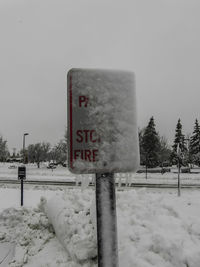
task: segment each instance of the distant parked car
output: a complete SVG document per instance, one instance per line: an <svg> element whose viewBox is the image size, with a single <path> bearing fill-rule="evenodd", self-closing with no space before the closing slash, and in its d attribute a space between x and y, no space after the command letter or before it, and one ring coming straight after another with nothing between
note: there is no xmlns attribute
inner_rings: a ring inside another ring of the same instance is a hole
<svg viewBox="0 0 200 267"><path fill-rule="evenodd" d="M49 163L47 167L49 169L55 169L56 168L56 164L52 163Z"/></svg>
<svg viewBox="0 0 200 267"><path fill-rule="evenodd" d="M7 168L12 169L16 169L18 167L15 165L11 165Z"/></svg>
<svg viewBox="0 0 200 267"><path fill-rule="evenodd" d="M190 173L191 171L192 170L188 167L184 167L182 168L181 169L181 173Z"/></svg>
<svg viewBox="0 0 200 267"><path fill-rule="evenodd" d="M172 167L172 163L168 161L165 161L161 163L160 166L161 167Z"/></svg>

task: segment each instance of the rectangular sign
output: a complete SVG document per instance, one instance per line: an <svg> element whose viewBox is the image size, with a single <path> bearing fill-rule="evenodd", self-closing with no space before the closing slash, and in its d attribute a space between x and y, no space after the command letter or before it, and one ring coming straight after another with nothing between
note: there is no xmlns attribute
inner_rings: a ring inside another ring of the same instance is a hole
<svg viewBox="0 0 200 267"><path fill-rule="evenodd" d="M26 179L26 167L25 166L22 166L18 167L18 179Z"/></svg>
<svg viewBox="0 0 200 267"><path fill-rule="evenodd" d="M103 70L77 69L73 69L68 72L68 154L69 168L71 172L76 173L127 172L136 171L139 164L139 156L138 133L136 114L136 104L134 80L134 75L132 72Z"/></svg>

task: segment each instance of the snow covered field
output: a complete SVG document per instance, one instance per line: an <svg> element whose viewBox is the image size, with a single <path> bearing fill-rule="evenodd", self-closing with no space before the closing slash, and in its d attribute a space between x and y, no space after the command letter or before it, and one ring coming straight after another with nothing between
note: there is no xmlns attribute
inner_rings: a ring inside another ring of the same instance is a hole
<svg viewBox="0 0 200 267"><path fill-rule="evenodd" d="M20 208L20 188L8 188L4 186L0 188L0 251L4 254L4 263L10 258L13 258L9 266L16 267L22 266L33 267L56 267L62 267L66 266L73 267L90 267L97 266L95 219L95 195L94 188L87 188L83 190L79 187L73 188L57 187L53 190L47 187L41 191L35 186L25 189L24 202L24 207ZM200 190L183 190L181 197L177 197L177 190L135 189L128 190L124 187L122 191L117 191L117 208L118 228L119 258L120 266L133 267L199 267L200 257ZM39 171L38 175L49 179L48 172L62 179L66 179L63 174L66 168L52 171L44 168L40 170L35 169L31 172ZM1 250L1 245L7 245L12 244L9 255L5 256L5 251ZM5 176L13 170L13 178L15 169L6 171L5 165L1 170L5 170ZM70 179L70 173L65 176ZM3 260L2 253L0 259Z"/></svg>
<svg viewBox="0 0 200 267"><path fill-rule="evenodd" d="M6 242L10 242L15 244L15 255L10 266L96 266L96 238L95 229L94 189L87 189L83 191L80 189L68 189L57 191L47 190L44 192L36 190L28 190L27 195L32 197L26 197L25 208L19 208L18 194L16 189L0 189L2 210L0 216L0 237L1 243ZM200 191L183 191L181 198L178 198L175 191L166 192L166 191L153 192L143 189L117 192L117 204L120 266L134 266L141 267L145 266L182 267L188 266L193 267L198 267L200 260ZM3 202L2 197L9 201ZM42 195L46 196L40 201Z"/></svg>
<svg viewBox="0 0 200 267"><path fill-rule="evenodd" d="M27 180L40 180L45 181L49 180L62 181L82 181L86 178L90 177L90 181L92 181L93 175L76 175L69 172L67 168L59 166L52 171L51 169L47 169L47 164L42 164L40 169L37 168L36 164L26 164L27 174ZM157 184L161 183L168 184L177 184L177 169L172 169L172 172L162 174L160 173L148 173L148 179L145 178L145 173L124 173L116 175L116 182L123 183L150 183ZM0 163L0 179L10 179L17 180L17 169L18 165L16 164ZM192 173L181 173L181 182L184 184L200 184L200 174L200 170L194 169ZM14 169L8 168L13 165L17 167Z"/></svg>
<svg viewBox="0 0 200 267"><path fill-rule="evenodd" d="M75 180L75 176L68 171L68 169L60 166L55 169L52 171L51 169L47 169L47 164L43 163L39 169L37 168L36 164L27 164L26 166L27 180L51 180L68 181ZM18 171L17 167L21 165L17 163L0 163L0 179L12 179L16 180L17 179ZM10 167L15 166L15 169Z"/></svg>

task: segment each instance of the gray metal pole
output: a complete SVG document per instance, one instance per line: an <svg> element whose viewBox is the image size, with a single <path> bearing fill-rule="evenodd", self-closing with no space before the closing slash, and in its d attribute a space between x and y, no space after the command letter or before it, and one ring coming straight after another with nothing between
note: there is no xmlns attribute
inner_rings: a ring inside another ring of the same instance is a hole
<svg viewBox="0 0 200 267"><path fill-rule="evenodd" d="M24 133L23 136L23 162L25 165L25 136L29 135L29 133Z"/></svg>
<svg viewBox="0 0 200 267"><path fill-rule="evenodd" d="M182 195L181 194L181 188L180 175L180 162L178 158L178 196Z"/></svg>
<svg viewBox="0 0 200 267"><path fill-rule="evenodd" d="M147 164L146 167L146 173L145 171L146 175L146 180L147 178Z"/></svg>
<svg viewBox="0 0 200 267"><path fill-rule="evenodd" d="M23 179L21 179L21 206L23 206Z"/></svg>
<svg viewBox="0 0 200 267"><path fill-rule="evenodd" d="M25 133L23 136L23 162L25 165Z"/></svg>
<svg viewBox="0 0 200 267"><path fill-rule="evenodd" d="M147 168L148 168L147 165L147 158L148 158L146 153L146 180L147 178L147 171L148 173Z"/></svg>
<svg viewBox="0 0 200 267"><path fill-rule="evenodd" d="M117 229L116 208L115 185L114 177L113 173L103 173L101 174L96 174L96 198L97 220L97 227L98 249L98 267L118 267L118 256L117 233Z"/></svg>

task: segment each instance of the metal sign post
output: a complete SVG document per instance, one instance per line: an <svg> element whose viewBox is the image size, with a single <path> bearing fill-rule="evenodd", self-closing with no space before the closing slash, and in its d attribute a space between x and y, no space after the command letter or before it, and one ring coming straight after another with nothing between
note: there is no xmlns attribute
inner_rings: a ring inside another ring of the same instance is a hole
<svg viewBox="0 0 200 267"><path fill-rule="evenodd" d="M23 206L23 179L21 179L21 206Z"/></svg>
<svg viewBox="0 0 200 267"><path fill-rule="evenodd" d="M102 70L80 69L71 69L68 73L68 162L69 169L72 173L83 174L96 173L96 191L98 254L98 267L118 267L117 236L117 228L116 209L114 173L127 172L132 172L136 171L139 165L139 147L137 122L134 74L128 71Z"/></svg>
<svg viewBox="0 0 200 267"><path fill-rule="evenodd" d="M180 161L178 157L178 196L182 195L181 194L181 188L180 175Z"/></svg>
<svg viewBox="0 0 200 267"><path fill-rule="evenodd" d="M180 165L181 155L181 150L180 145L178 142L177 148L177 152L178 166L178 196L182 195L181 194L181 186L180 175L181 163Z"/></svg>
<svg viewBox="0 0 200 267"><path fill-rule="evenodd" d="M117 231L116 208L115 187L114 174L112 173L107 173L103 174L96 174L96 198L97 220L97 227L98 249L98 267L118 267L118 256L117 235Z"/></svg>
<svg viewBox="0 0 200 267"><path fill-rule="evenodd" d="M26 178L26 168L25 166L21 166L19 167L18 168L18 179L22 180L21 181L21 206L23 206L23 182Z"/></svg>

